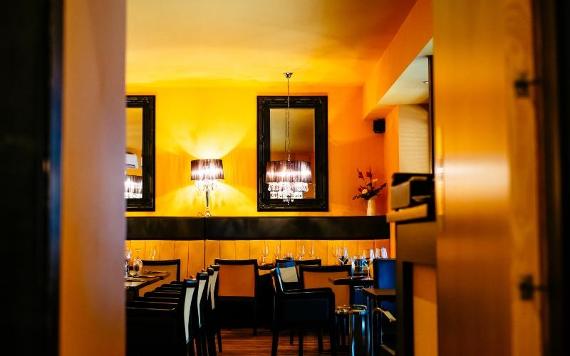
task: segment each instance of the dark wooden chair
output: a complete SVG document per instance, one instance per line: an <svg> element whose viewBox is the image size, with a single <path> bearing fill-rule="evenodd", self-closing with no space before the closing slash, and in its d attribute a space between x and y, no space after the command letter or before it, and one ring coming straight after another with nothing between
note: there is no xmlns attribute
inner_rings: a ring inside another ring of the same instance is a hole
<svg viewBox="0 0 570 356"><path fill-rule="evenodd" d="M345 307L351 304L351 288L347 285L334 285L333 280L350 276L351 272L351 265L313 266L303 265L299 266L301 283L304 288L330 288L333 292L335 296L335 308L341 307ZM345 345L348 341L348 319L342 314L338 314L334 321L336 326L340 344ZM321 341L319 341L320 348Z"/></svg>
<svg viewBox="0 0 570 356"><path fill-rule="evenodd" d="M200 272L196 274L197 283L198 281L196 302L194 306L194 322L197 344L197 354L200 356L207 356L208 354L207 316L208 304L207 294L209 282L209 276L207 272Z"/></svg>
<svg viewBox="0 0 570 356"><path fill-rule="evenodd" d="M193 335L190 323L190 310L196 285L195 281L186 281L181 284L162 286L151 292L147 292L144 297L139 297L127 303L127 355L132 356L142 356L158 354L164 354L185 356L194 354Z"/></svg>
<svg viewBox="0 0 570 356"><path fill-rule="evenodd" d="M289 329L297 331L299 335L299 355L303 355L303 338L306 331L313 330L319 332L324 329L328 329L331 342L331 354L336 356L336 330L334 325L335 311L335 303L334 294L330 288L302 289L288 290L284 288L279 266L277 266L273 272L274 284L274 304L272 328L272 356L277 356L277 351L280 331ZM322 351L321 343L318 348Z"/></svg>
<svg viewBox="0 0 570 356"><path fill-rule="evenodd" d="M299 266L321 266L321 260L319 259L302 260L282 259L277 259L276 264L280 269L283 284L286 289L302 289L303 287L300 280L299 273Z"/></svg>
<svg viewBox="0 0 570 356"><path fill-rule="evenodd" d="M280 272L281 282L285 290L302 289L302 284L301 286L298 270L295 261L291 260L276 260L276 267L278 267Z"/></svg>
<svg viewBox="0 0 570 356"><path fill-rule="evenodd" d="M185 280L181 282L172 282L168 284L161 285L151 292L147 292L144 297L137 298L136 301L141 302L176 302L180 303L183 309L184 327L186 342L190 355L194 355L195 344L197 335L193 323L192 313L196 313L191 306L195 303L197 282L196 280Z"/></svg>
<svg viewBox="0 0 570 356"><path fill-rule="evenodd" d="M208 270L209 274L209 281L208 298L210 301L209 306L210 306L208 319L209 323L209 334L213 341L216 335L217 336L218 348L219 352L222 352L222 344L221 331L219 309L216 304L218 297L218 278L220 266L218 265L211 265Z"/></svg>
<svg viewBox="0 0 570 356"><path fill-rule="evenodd" d="M331 288L335 295L336 306L344 306L350 304L350 290L349 286L343 285L334 285L332 280L339 278L344 278L350 276L351 272L351 265L315 266L301 265L299 269L300 278L303 288Z"/></svg>
<svg viewBox="0 0 570 356"><path fill-rule="evenodd" d="M253 334L257 336L257 306L258 264L256 259L233 260L225 259L215 259L215 264L220 266L217 279L218 285L218 292L216 306L219 310L220 316L224 315L233 307L240 304L245 305L251 308L253 329Z"/></svg>
<svg viewBox="0 0 570 356"><path fill-rule="evenodd" d="M317 266L321 266L322 262L321 263L321 259L308 259L304 260L295 260L295 264L298 266L304 265Z"/></svg>
<svg viewBox="0 0 570 356"><path fill-rule="evenodd" d="M187 352L181 318L182 314L181 308L178 303L143 303L135 301L129 304L126 309L127 331L127 356L146 356L166 354L176 356L186 356Z"/></svg>

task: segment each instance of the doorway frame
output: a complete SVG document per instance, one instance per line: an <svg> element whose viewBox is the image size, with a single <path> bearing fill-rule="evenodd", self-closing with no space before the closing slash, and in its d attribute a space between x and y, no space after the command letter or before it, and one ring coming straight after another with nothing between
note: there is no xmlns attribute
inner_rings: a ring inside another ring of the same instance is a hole
<svg viewBox="0 0 570 356"><path fill-rule="evenodd" d="M568 355L570 348L565 341L564 323L568 313L563 301L568 299L568 294L564 289L567 279L568 262L564 261L564 237L568 230L564 217L568 215L570 200L570 191L564 183L570 178L570 141L563 139L570 137L570 123L564 120L570 112L570 106L567 100L560 100L568 96L569 70L561 64L570 62L568 30L570 30L568 22L562 20L568 18L568 6L557 0L533 0L536 76L538 85L536 89L537 119L539 152L538 160L541 173L540 190L544 195L541 201L541 237L541 253L543 282L546 286L546 293L541 293L543 309L542 315L543 355Z"/></svg>

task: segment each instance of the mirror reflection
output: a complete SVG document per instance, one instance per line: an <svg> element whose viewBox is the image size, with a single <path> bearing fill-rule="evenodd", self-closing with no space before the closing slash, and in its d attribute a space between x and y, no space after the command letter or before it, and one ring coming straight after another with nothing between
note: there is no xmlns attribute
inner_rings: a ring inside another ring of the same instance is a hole
<svg viewBox="0 0 570 356"><path fill-rule="evenodd" d="M315 119L315 112L314 108L295 108L289 109L289 123L287 123L287 108L270 108L270 161L299 161L308 162L311 172L311 177L315 177L315 130L314 125ZM316 197L315 192L314 183L307 183L307 191L300 191L296 193L295 199L313 199ZM282 199L278 191L270 193L270 199Z"/></svg>
<svg viewBox="0 0 570 356"><path fill-rule="evenodd" d="M126 122L125 141L125 165L124 198L126 199L127 211L154 211L154 152L155 148L154 139L155 107L155 96L151 95L127 95L126 112L125 118Z"/></svg>
<svg viewBox="0 0 570 356"><path fill-rule="evenodd" d="M328 98L324 96L286 96L257 96L258 140L257 154L258 160L258 182L257 187L258 211L328 211L328 205Z"/></svg>
<svg viewBox="0 0 570 356"><path fill-rule="evenodd" d="M142 163L143 121L143 109L136 107L128 107L126 110L126 141L125 192L125 199L143 199L142 188L143 184Z"/></svg>

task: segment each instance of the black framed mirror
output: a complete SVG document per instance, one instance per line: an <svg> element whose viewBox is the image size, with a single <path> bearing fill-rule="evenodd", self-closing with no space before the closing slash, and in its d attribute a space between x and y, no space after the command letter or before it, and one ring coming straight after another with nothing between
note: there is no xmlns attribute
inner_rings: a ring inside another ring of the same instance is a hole
<svg viewBox="0 0 570 356"><path fill-rule="evenodd" d="M125 195L127 211L155 211L155 96L151 95L127 95L126 100L126 151L125 182Z"/></svg>
<svg viewBox="0 0 570 356"><path fill-rule="evenodd" d="M329 207L328 200L328 98L324 96L257 96L258 143L257 148L257 203L258 211L328 211ZM310 182L306 184L304 189L295 192L292 199L284 199L283 195L270 184L274 173L285 168L303 169Z"/></svg>

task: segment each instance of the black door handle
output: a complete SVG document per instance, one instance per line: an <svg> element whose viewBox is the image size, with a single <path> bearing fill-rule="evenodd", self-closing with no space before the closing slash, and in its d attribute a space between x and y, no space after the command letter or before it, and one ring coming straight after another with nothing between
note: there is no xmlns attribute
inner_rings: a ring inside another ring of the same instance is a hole
<svg viewBox="0 0 570 356"><path fill-rule="evenodd" d="M522 74L514 83L517 98L518 97L527 97L531 94L530 93L529 87L532 85L538 85L542 82L541 81L540 79L529 79L526 74Z"/></svg>
<svg viewBox="0 0 570 356"><path fill-rule="evenodd" d="M533 275L524 275L519 283L519 287L520 295L521 300L532 300L536 291L542 292L546 292L548 288L546 285L535 285L533 279Z"/></svg>

